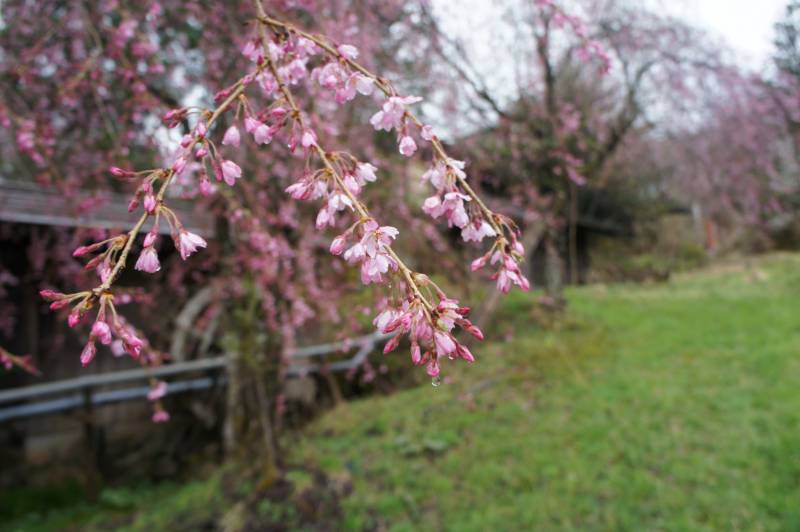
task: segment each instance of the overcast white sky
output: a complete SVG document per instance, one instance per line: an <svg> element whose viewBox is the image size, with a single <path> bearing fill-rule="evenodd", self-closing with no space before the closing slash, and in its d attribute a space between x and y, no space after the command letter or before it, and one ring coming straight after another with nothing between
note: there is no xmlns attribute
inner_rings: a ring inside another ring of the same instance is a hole
<svg viewBox="0 0 800 532"><path fill-rule="evenodd" d="M771 51L774 24L783 13L788 0L632 0L632 2L650 6L654 10L676 15L721 37L733 48L739 52L746 64L758 69L770 55ZM498 13L493 10L494 2L490 0L433 0L436 9L442 17L444 29L462 37L473 39L486 25L487 18L498 17ZM562 0L568 5L571 0Z"/></svg>
<svg viewBox="0 0 800 532"><path fill-rule="evenodd" d="M772 51L773 27L782 15L788 0L628 0L635 5L640 4L654 11L685 19L689 23L704 29L721 40L735 52L743 66L758 71L766 70ZM506 35L501 29L504 16L514 16L513 12L498 12L496 0L433 0L434 8L444 31L456 37L464 44L473 65L493 94L514 97L509 91L515 86L514 67L498 63L498 49L514 55L514 36ZM432 120L436 123L436 112L426 108L432 115ZM432 109L440 108L442 101L433 104ZM559 0L568 6L574 0ZM448 115L446 123L452 123L452 116Z"/></svg>
<svg viewBox="0 0 800 532"><path fill-rule="evenodd" d="M774 23L780 18L788 0L681 0L672 4L675 13L722 36L733 47L739 51L750 66L759 66L770 56L771 52Z"/></svg>

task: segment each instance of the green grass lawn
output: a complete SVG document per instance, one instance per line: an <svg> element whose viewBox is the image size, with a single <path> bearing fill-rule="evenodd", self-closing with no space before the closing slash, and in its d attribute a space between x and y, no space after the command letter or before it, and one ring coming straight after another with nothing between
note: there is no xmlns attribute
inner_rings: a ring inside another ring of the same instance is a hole
<svg viewBox="0 0 800 532"><path fill-rule="evenodd" d="M426 385L389 396L354 401L330 412L287 442L293 464L315 464L333 477L352 481L353 492L343 500L344 520L331 529L452 530L800 530L800 255L774 255L754 260L750 268L734 263L680 276L667 284L594 286L570 290L568 314L546 330L533 325L534 295L512 294L491 327L494 340L475 349L479 363L444 365L450 382L436 387ZM158 494L158 512L169 515L172 500L184 510L208 508L212 494L195 484ZM138 527L153 529L152 512L140 509Z"/></svg>

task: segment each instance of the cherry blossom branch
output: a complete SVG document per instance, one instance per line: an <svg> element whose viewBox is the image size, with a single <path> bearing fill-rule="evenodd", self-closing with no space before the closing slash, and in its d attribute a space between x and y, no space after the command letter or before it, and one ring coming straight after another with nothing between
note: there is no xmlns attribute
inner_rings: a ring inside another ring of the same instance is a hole
<svg viewBox="0 0 800 532"><path fill-rule="evenodd" d="M395 309L387 309L376 318L374 324L383 332L400 331L385 345L384 352L390 352L397 347L403 334L408 334L412 345L412 361L416 364L426 363L429 376L437 378L440 372L439 361L441 357L453 358L458 357L473 363L474 357L470 351L456 340L451 331L456 323L479 339L483 338L481 331L465 318L470 309L458 306L457 301L450 299L425 275L414 272L406 265L391 247L391 242L399 233L394 227L380 227L370 213L367 207L347 183L347 179L335 162L341 155L323 150L316 136L308 126L291 90L283 78L270 52L269 41L264 26L259 25L259 34L264 55L259 59L265 64L288 107L290 116L302 133L302 143L304 148L317 155L324 167L323 175L332 179L336 190L347 198L347 202L360 218L345 234L335 238L330 251L335 254L343 253L348 236L356 227L360 227L364 233L360 241L345 253L345 259L362 263L362 280L366 282L382 282L381 273L387 273L390 267L399 270L411 295ZM433 288L440 299L435 307L423 293L422 285ZM259 17L266 17L261 0L254 0ZM297 183L303 188L295 190L307 190L302 183ZM424 355L420 344L426 348Z"/></svg>
<svg viewBox="0 0 800 532"><path fill-rule="evenodd" d="M312 43L325 52L337 65L341 64L360 74L361 78L350 77L343 83L336 79L345 77L335 71L327 73L332 81L322 80L322 84L337 88L337 101L352 99L357 91L366 94L372 93L371 86L376 86L388 99L381 110L372 117L371 122L375 128L389 130L396 127L400 132L400 150L403 155L410 156L417 150L416 143L408 134L406 120L410 120L418 129L422 138L430 142L439 161L422 177L431 181L438 193L424 201L423 210L435 218L445 215L450 225L461 228L463 239L479 241L487 236L496 237L495 243L487 253L472 263L473 271L482 268L487 262L500 263L500 270L493 276L500 291L507 292L514 283L524 290L528 290L529 286L518 265L524 258L525 252L518 238L519 232L511 218L492 212L467 181L463 162L452 159L447 153L440 139L433 132L431 126L425 125L406 105L420 100L415 97L400 97L389 81L372 72L355 60L358 54L356 48L349 45L334 46L325 38L305 31L294 25L268 16L258 2L258 18L262 28L267 25L276 36L294 36ZM464 201L472 201L477 207L483 220L471 219L464 208ZM461 189L447 185L450 180L455 181Z"/></svg>
<svg viewBox="0 0 800 532"><path fill-rule="evenodd" d="M321 147L317 141L313 141L311 145L339 189L348 197L363 223L374 219L365 204L359 200L345 184L343 178L331 162L328 153ZM282 79L272 59L267 55L265 59L267 67L277 82L279 90L283 95L292 112L292 117L299 125L302 131L307 130L301 111L298 107L291 91ZM395 262L413 293L425 306L428 311L432 311L434 307L422 294L417 283L414 278L415 274L397 255L392 248L387 246L387 252ZM268 41L262 26L261 35L265 47ZM260 1L255 2L263 14L263 8Z"/></svg>
<svg viewBox="0 0 800 532"><path fill-rule="evenodd" d="M109 345L116 354L128 353L144 366L159 365L164 356L151 348L134 327L118 314L115 305L115 295L110 291L122 270L126 267L129 255L137 236L148 219L155 217L153 228L144 238L144 248L136 265L136 269L152 273L160 268L154 246L158 233L159 218L163 215L171 227L174 241L184 259L206 243L202 238L185 230L175 215L164 203L165 194L176 176L184 170L187 156L196 143L205 141L206 132L244 91L246 84L243 77L231 87L230 92L213 111L204 110L189 142L182 142L184 153L177 158L172 167L135 172L112 167L111 174L123 178L144 178L128 208L132 210L137 207L140 195L144 195L144 213L127 233L76 249L72 255L78 257L106 249L87 263L86 268L97 268L102 282L91 290L68 294L64 294L50 290L41 290L40 295L50 302L53 310L72 306L67 323L72 327L76 326L87 312L97 305L100 305L87 342L81 354L81 363L86 367L96 355L96 342ZM165 383L151 379L152 392L149 396L154 405L153 421L162 423L170 418L160 401L166 389ZM186 116L184 110L167 114L166 119L173 122ZM153 186L160 179L162 184L154 195ZM130 301L130 297L124 297L122 302ZM112 339L115 334L119 340Z"/></svg>
<svg viewBox="0 0 800 532"><path fill-rule="evenodd" d="M136 171L111 167L113 176L141 181L128 208L134 211L142 201L144 212L128 233L75 249L74 257L97 253L85 267L97 269L102 283L90 290L69 294L44 289L41 294L56 309L72 306L68 321L74 327L95 305L99 307L80 361L87 366L96 355L96 340L125 352L145 363L160 363L161 354L149 349L136 330L118 315L111 289L126 264L137 236L149 218L154 218L153 228L144 237L143 248L134 268L151 274L161 269L155 245L160 220L166 220L182 260L207 244L200 236L189 233L165 202L166 192L177 176L182 175L191 157L200 162L199 191L206 196L213 192L205 167L209 163L217 179L233 186L243 173L234 161L222 159L219 148L208 133L220 116L237 103L235 120L243 119L246 131L252 134L256 144L267 144L289 125L289 149L293 152L301 144L306 156L306 174L286 190L296 200L325 198L327 202L317 216L316 227L335 226L335 213L348 207L358 216L355 224L334 239L329 250L335 255L342 254L348 263L360 266L362 283L386 283L389 276L398 274L406 295L392 298L392 304L375 317L374 324L383 332L399 332L386 344L384 352L393 351L406 333L411 341L412 362L426 365L429 376L438 377L440 358L475 360L469 350L455 339L452 330L457 325L481 340L483 333L466 318L469 310L448 297L428 276L411 270L390 246L399 233L396 228L379 225L358 195L364 185L376 179L374 165L360 162L347 152L329 152L322 148L289 87L308 76L306 61L320 51L312 41L287 32L275 35L275 41L268 38L265 24L257 24L260 39L249 42L242 52L255 63L255 68L229 87L215 94L216 109L184 108L170 110L163 118L169 128L184 122L189 114L199 115L193 130L184 136L171 167ZM464 180L463 163L449 158L441 144L424 125L404 108L417 99L392 96L372 121L382 121L383 130L402 125L401 152L407 155L417 147L407 132L407 119L417 126L425 139L433 142L440 161L427 173L444 199L437 215L444 214L463 230L470 220L463 203L478 197ZM478 198L474 203L488 220L479 227L485 235L498 236L498 241L482 261L502 262L497 286L506 291L512 282L528 288L515 262L521 255L512 221L491 212ZM250 86L260 86L266 96L276 101L257 113L244 91ZM240 133L234 122L223 134L222 146L239 147ZM167 417L160 405L158 393L154 392L158 422ZM260 0L254 0L259 20L267 18ZM322 169L310 171L312 159L319 159ZM454 183L463 183L462 189L473 196L459 193ZM354 52L342 47L341 58ZM277 64L283 59L292 63Z"/></svg>
<svg viewBox="0 0 800 532"><path fill-rule="evenodd" d="M309 40L317 45L332 57L371 79L376 86L389 98L398 96L397 92L388 81L372 72L345 53L329 44L324 38L302 30L293 25L259 13L259 21L274 29L294 34ZM478 195L467 182L464 175L456 175L457 179L467 193L479 206L486 219L498 233L502 235L502 231L496 219L497 215L489 209ZM438 156L445 161L451 159L445 150L439 138L435 135L428 139ZM405 110L405 115L421 130L427 127L416 115L409 110Z"/></svg>
<svg viewBox="0 0 800 532"><path fill-rule="evenodd" d="M600 42L590 37L586 26L581 17L570 14L553 0L535 0L536 6L543 10L549 10L547 22L552 20L558 28L569 28L578 39L581 45L576 52L579 59L586 62L593 58L597 59L601 63L600 72L603 75L608 74L612 68L611 59L607 51Z"/></svg>

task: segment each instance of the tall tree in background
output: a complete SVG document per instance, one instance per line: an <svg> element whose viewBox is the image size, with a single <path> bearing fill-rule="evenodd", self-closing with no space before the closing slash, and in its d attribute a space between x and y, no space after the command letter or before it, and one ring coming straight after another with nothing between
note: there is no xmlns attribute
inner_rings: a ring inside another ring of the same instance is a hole
<svg viewBox="0 0 800 532"><path fill-rule="evenodd" d="M780 71L800 79L800 2L796 0L790 0L785 10L783 19L776 24L775 29L776 36L774 42L775 49L776 49L774 57L777 66Z"/></svg>
<svg viewBox="0 0 800 532"><path fill-rule="evenodd" d="M645 135L676 111L689 112L695 94L707 89L707 74L723 64L718 50L701 32L674 18L657 15L630 1L581 1L583 19L572 17L550 2L505 2L500 9L515 16L494 22L501 28L496 33L507 36L510 53L497 55L498 63L488 72L473 61L469 45L444 36L436 40L437 53L452 74L452 89L460 94L467 113L485 124L470 138L482 140L468 146L477 150L483 185L497 204L511 204L526 226L526 239L531 251L540 239L546 252L548 295L560 300L564 259L569 265L567 276L571 282L578 282L577 226L581 211L603 195L603 189L613 184L615 176L609 172L609 164L632 135ZM501 72L512 72L514 85L496 82ZM434 13L428 13L428 23L435 28L441 26ZM607 74L598 80L598 72Z"/></svg>

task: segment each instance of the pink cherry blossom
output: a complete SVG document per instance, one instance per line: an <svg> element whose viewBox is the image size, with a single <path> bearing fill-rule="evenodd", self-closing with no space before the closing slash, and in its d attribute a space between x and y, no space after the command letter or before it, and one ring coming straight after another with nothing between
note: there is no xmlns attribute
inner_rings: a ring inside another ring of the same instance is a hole
<svg viewBox="0 0 800 532"><path fill-rule="evenodd" d="M245 129L248 134L253 134L258 127L262 125L262 123L254 118L249 116L244 119Z"/></svg>
<svg viewBox="0 0 800 532"><path fill-rule="evenodd" d="M368 182L372 182L376 181L376 176L375 171L378 169L370 163L359 163L356 167L355 175L361 185L364 186Z"/></svg>
<svg viewBox="0 0 800 532"><path fill-rule="evenodd" d="M157 401L166 396L168 387L166 381L157 381L151 388L148 392L147 396L148 400L153 401Z"/></svg>
<svg viewBox="0 0 800 532"><path fill-rule="evenodd" d="M146 344L127 326L120 326L117 330L117 334L122 341L123 347L128 354L134 358L138 358L140 356L142 347Z"/></svg>
<svg viewBox="0 0 800 532"><path fill-rule="evenodd" d="M259 123L253 130L253 135L254 139L257 144L269 144L272 140L274 133L272 127L268 125L263 123Z"/></svg>
<svg viewBox="0 0 800 532"><path fill-rule="evenodd" d="M462 237L464 241L472 241L479 242L486 237L493 237L497 236L496 231L484 220L480 219L476 219L462 228Z"/></svg>
<svg viewBox="0 0 800 532"><path fill-rule="evenodd" d="M401 138L399 145L399 150L402 155L409 157L413 155L417 151L417 146L415 142L412 137L406 135Z"/></svg>
<svg viewBox="0 0 800 532"><path fill-rule="evenodd" d="M330 253L334 255L341 255L344 251L347 245L347 238L341 235L334 238L330 246Z"/></svg>
<svg viewBox="0 0 800 532"><path fill-rule="evenodd" d="M136 270L150 273L154 273L160 271L160 264L156 250L151 245L143 248L135 265Z"/></svg>
<svg viewBox="0 0 800 532"><path fill-rule="evenodd" d="M337 46L337 51L344 57L347 59L356 59L359 54L358 50L355 46L344 44Z"/></svg>
<svg viewBox="0 0 800 532"><path fill-rule="evenodd" d="M301 145L305 148L309 148L315 145L317 141L316 135L311 129L306 129L303 133L301 140Z"/></svg>
<svg viewBox="0 0 800 532"><path fill-rule="evenodd" d="M198 235L181 229L177 238L176 246L178 249L181 257L184 261L192 254L198 250L198 248L204 248L207 246L207 242L203 238Z"/></svg>
<svg viewBox="0 0 800 532"><path fill-rule="evenodd" d="M237 147L240 145L240 134L238 128L232 124L226 131L223 137L222 144L225 145Z"/></svg>
<svg viewBox="0 0 800 532"><path fill-rule="evenodd" d="M177 175L180 175L184 170L186 166L187 162L186 158L183 155L177 158L172 167L173 172Z"/></svg>
<svg viewBox="0 0 800 532"><path fill-rule="evenodd" d="M240 178L242 174L242 170L235 162L228 160L223 160L221 164L222 171L223 177L225 181L229 186L233 186L238 178Z"/></svg>
<svg viewBox="0 0 800 532"><path fill-rule="evenodd" d="M355 88L357 92L363 95L370 95L374 92L375 88L374 80L370 77L359 74L353 74L348 81L348 85L349 85Z"/></svg>
<svg viewBox="0 0 800 532"><path fill-rule="evenodd" d="M434 331L434 338L437 354L440 356L446 356L452 353L456 350L456 344L453 340L450 334L439 331Z"/></svg>
<svg viewBox="0 0 800 532"><path fill-rule="evenodd" d="M381 130L390 131L401 126L406 113L406 106L421 101L422 98L411 96L405 97L391 96L383 105L380 111L374 114L370 120L370 122L376 130Z"/></svg>

